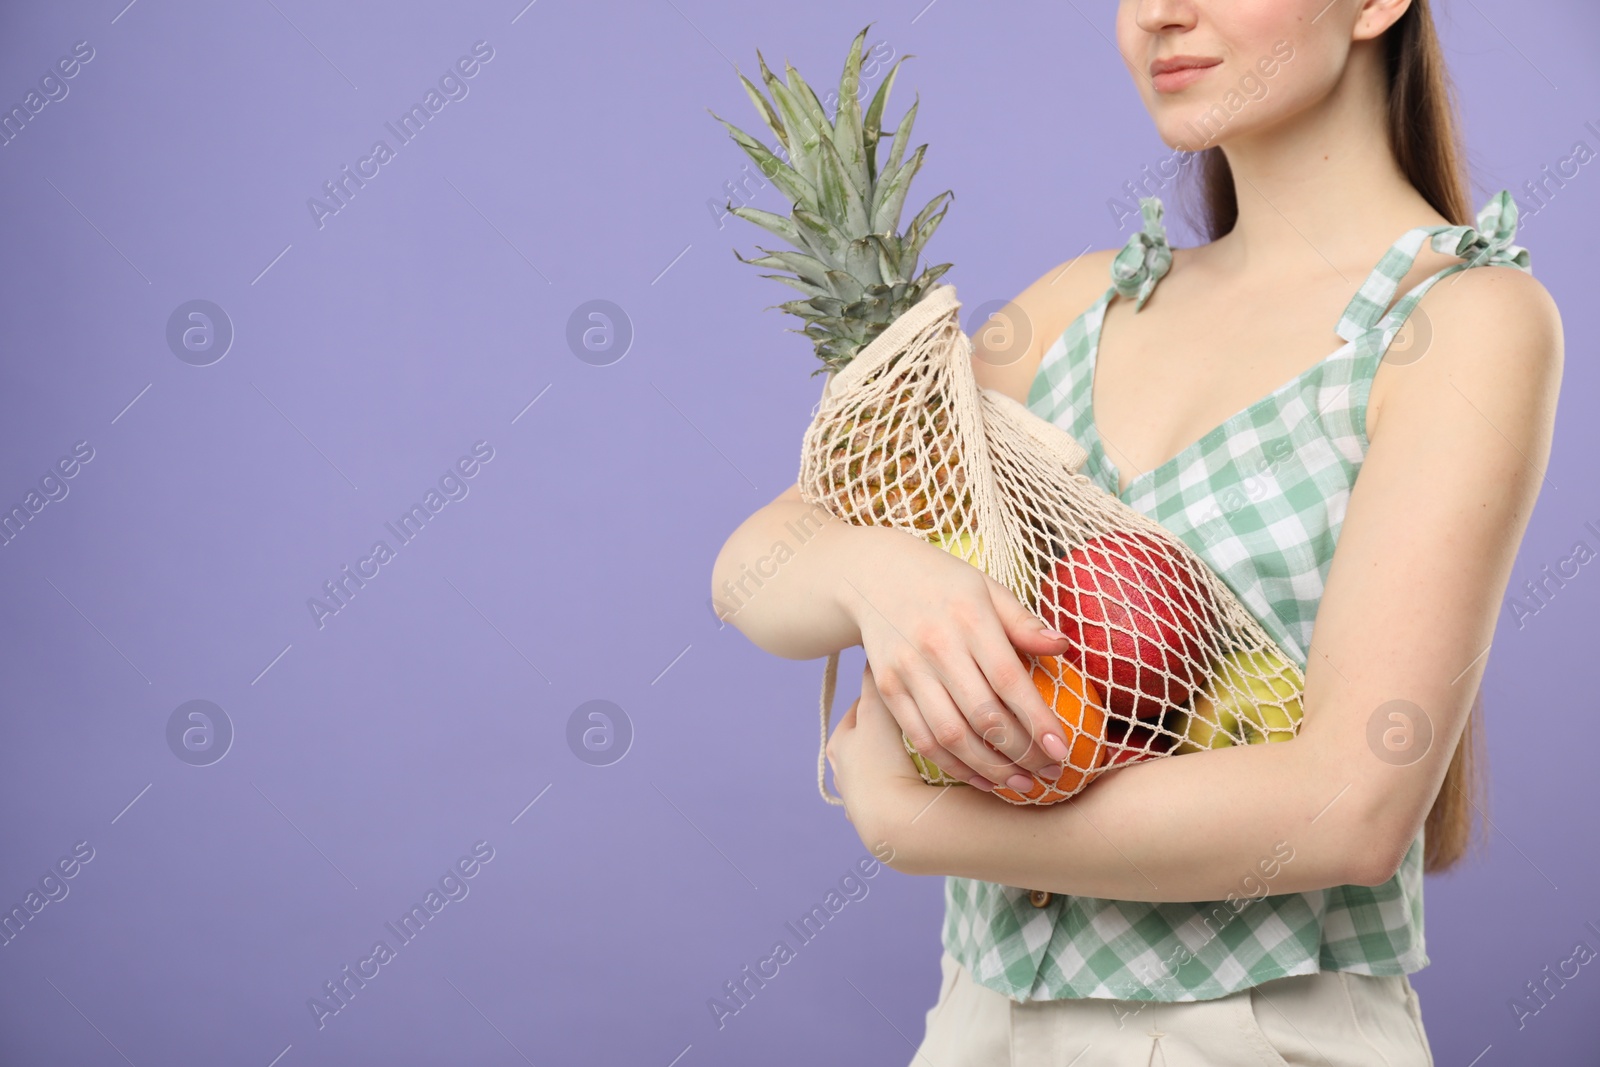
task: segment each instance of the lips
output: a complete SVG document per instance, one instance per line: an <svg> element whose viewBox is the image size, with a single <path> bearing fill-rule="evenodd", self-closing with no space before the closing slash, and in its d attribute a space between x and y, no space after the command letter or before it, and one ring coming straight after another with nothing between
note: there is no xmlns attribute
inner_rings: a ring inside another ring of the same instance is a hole
<svg viewBox="0 0 1600 1067"><path fill-rule="evenodd" d="M1156 90L1165 92L1179 89L1203 77L1206 70L1220 64L1221 59L1181 55L1155 60L1150 67L1152 82Z"/></svg>

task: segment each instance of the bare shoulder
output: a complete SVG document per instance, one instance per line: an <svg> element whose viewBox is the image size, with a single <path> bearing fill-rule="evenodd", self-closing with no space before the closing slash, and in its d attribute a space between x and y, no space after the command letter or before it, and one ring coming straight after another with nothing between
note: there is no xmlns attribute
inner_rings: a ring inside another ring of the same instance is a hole
<svg viewBox="0 0 1600 1067"><path fill-rule="evenodd" d="M1478 406L1503 434L1538 436L1549 428L1539 425L1551 416L1562 373L1564 357L1563 329L1559 311L1548 289L1531 274L1509 265L1471 267L1440 280L1424 296L1410 317L1424 317L1418 332L1426 331L1425 349L1402 366L1382 367L1374 379L1375 433L1382 424L1386 410L1419 412L1451 401L1456 393Z"/></svg>
<svg viewBox="0 0 1600 1067"><path fill-rule="evenodd" d="M1563 359L1563 330L1558 307L1546 287L1530 273L1510 266L1496 265L1470 268L1450 275L1432 286L1412 314L1425 313L1431 340L1417 365L1422 367L1435 349L1445 357L1436 368L1439 373L1462 374L1510 386L1518 381L1559 378Z"/></svg>
<svg viewBox="0 0 1600 1067"><path fill-rule="evenodd" d="M994 389L1023 403L1045 353L1055 344L1069 325L1104 293L1110 284L1110 263L1121 247L1087 251L1049 269L982 325L973 325L973 370L980 387Z"/></svg>

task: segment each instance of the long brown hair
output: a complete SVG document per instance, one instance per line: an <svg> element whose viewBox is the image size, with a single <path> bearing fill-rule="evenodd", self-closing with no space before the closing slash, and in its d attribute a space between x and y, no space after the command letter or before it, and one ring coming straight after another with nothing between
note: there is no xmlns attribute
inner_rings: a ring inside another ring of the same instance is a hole
<svg viewBox="0 0 1600 1067"><path fill-rule="evenodd" d="M1414 0L1384 35L1388 93L1387 131L1390 148L1404 176L1431 205L1454 226L1474 223L1462 163L1463 150L1452 87L1427 0ZM1426 819L1424 833L1424 871L1434 874L1452 868L1465 856L1481 826L1472 817L1485 806L1481 691L1477 692L1443 782ZM1232 230L1237 220L1237 202L1231 170L1219 146L1202 149L1197 174L1202 232L1212 241Z"/></svg>

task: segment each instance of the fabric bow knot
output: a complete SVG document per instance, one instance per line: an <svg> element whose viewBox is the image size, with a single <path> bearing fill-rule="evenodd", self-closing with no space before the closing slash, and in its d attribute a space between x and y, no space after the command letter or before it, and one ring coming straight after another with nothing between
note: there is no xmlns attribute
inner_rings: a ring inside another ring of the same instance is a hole
<svg viewBox="0 0 1600 1067"><path fill-rule="evenodd" d="M1502 189L1477 213L1477 226L1453 226L1433 235L1431 243L1435 250L1455 255L1468 261L1468 267L1485 264L1512 265L1527 271L1530 263L1528 249L1513 243L1519 210L1508 190Z"/></svg>
<svg viewBox="0 0 1600 1067"><path fill-rule="evenodd" d="M1113 259L1111 270L1115 287L1122 296L1136 299L1135 310L1141 309L1156 283L1170 268L1172 260L1171 250L1166 240L1162 221L1163 207L1158 197L1140 198L1143 229L1133 234Z"/></svg>

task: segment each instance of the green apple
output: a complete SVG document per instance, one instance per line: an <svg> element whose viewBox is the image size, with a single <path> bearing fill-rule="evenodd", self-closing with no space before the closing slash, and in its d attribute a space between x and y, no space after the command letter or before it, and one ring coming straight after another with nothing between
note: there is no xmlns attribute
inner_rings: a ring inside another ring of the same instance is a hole
<svg viewBox="0 0 1600 1067"><path fill-rule="evenodd" d="M1265 650L1256 652L1238 651L1222 656L1214 664L1207 685L1194 696L1194 711L1185 716L1178 751L1196 751L1235 744L1229 734L1244 737L1249 744L1290 740L1294 737L1303 713L1302 693L1293 667L1281 657Z"/></svg>
<svg viewBox="0 0 1600 1067"><path fill-rule="evenodd" d="M1302 706L1299 697L1294 697L1281 705L1273 703L1262 703L1253 708L1245 726L1251 744L1266 742L1278 742L1291 740L1295 736L1302 713Z"/></svg>
<svg viewBox="0 0 1600 1067"><path fill-rule="evenodd" d="M1254 653L1235 653L1231 655L1229 669L1242 676L1253 703L1247 703L1239 710L1251 743L1288 741L1296 735L1303 713L1303 696L1296 669L1275 653L1264 650Z"/></svg>
<svg viewBox="0 0 1600 1067"><path fill-rule="evenodd" d="M1243 735L1237 716L1231 711L1211 705L1208 701L1208 706L1193 712L1180 712L1175 715L1172 728L1180 738L1173 747L1174 754L1188 753L1231 746L1235 744L1234 735Z"/></svg>

